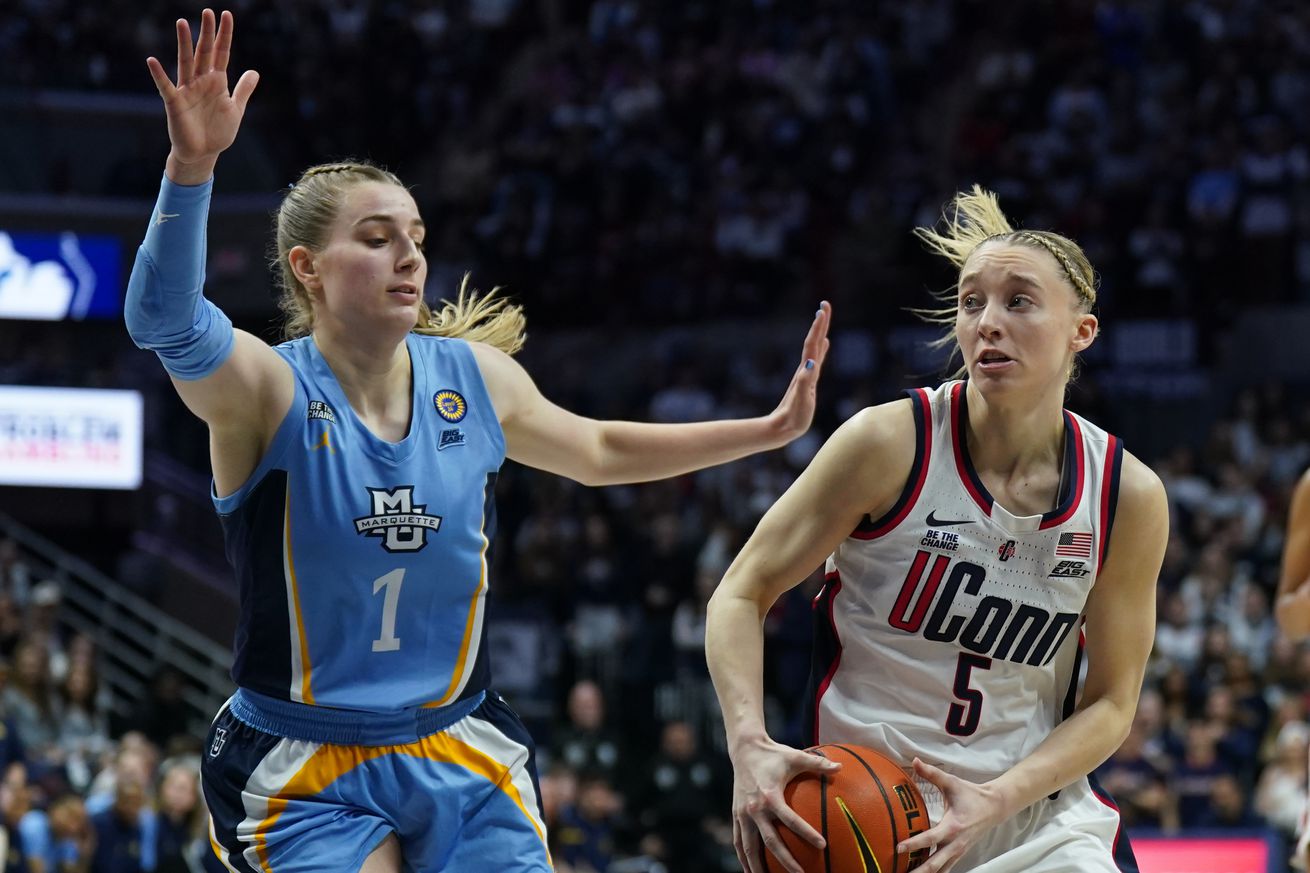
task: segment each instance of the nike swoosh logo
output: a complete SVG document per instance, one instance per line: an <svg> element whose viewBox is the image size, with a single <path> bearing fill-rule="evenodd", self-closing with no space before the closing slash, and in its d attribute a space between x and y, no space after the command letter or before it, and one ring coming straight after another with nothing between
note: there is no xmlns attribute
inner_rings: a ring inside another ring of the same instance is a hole
<svg viewBox="0 0 1310 873"><path fill-rule="evenodd" d="M973 519L953 520L943 520L936 518L934 511L930 511L925 522L930 526L935 527L942 527L959 525L973 523Z"/></svg>
<svg viewBox="0 0 1310 873"><path fill-rule="evenodd" d="M841 797L836 797L835 799L849 826L855 839L860 856L862 866L865 873L882 873L880 865L859 825Z"/></svg>
<svg viewBox="0 0 1310 873"><path fill-rule="evenodd" d="M179 217L179 213L168 214L161 212L157 214L156 226L161 225L171 218Z"/></svg>

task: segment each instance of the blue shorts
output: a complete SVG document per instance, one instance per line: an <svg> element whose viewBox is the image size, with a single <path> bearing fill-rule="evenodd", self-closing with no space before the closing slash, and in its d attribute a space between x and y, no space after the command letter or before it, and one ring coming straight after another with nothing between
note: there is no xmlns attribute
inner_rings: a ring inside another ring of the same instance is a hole
<svg viewBox="0 0 1310 873"><path fill-rule="evenodd" d="M540 807L533 743L523 725L500 696L493 691L438 710L418 710L392 716L349 713L281 702L240 689L219 713L210 730L202 767L202 784L211 815L211 845L226 869L243 873L298 873L312 871L358 871L369 854L392 832L399 838L405 873L482 870L546 873L552 869Z"/></svg>

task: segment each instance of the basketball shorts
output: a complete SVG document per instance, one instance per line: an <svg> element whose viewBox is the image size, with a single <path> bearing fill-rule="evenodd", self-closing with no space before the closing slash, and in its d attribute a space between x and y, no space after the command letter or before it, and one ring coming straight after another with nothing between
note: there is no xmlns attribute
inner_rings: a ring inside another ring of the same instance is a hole
<svg viewBox="0 0 1310 873"><path fill-rule="evenodd" d="M480 870L544 873L552 869L540 807L533 743L521 722L499 695L491 691L438 710L419 710L395 715L353 714L273 700L241 689L223 707L211 726L202 765L202 785L211 816L211 845L226 869L240 873L308 873L312 871L358 871L369 854L390 834L398 836L405 873Z"/></svg>
<svg viewBox="0 0 1310 873"><path fill-rule="evenodd" d="M1040 800L989 832L961 858L955 869L972 873L1138 873L1138 867L1127 837L1122 831L1119 812L1112 799L1098 787L1092 775L1066 787L1053 797ZM932 821L939 821L942 811L940 791L916 778L924 796Z"/></svg>

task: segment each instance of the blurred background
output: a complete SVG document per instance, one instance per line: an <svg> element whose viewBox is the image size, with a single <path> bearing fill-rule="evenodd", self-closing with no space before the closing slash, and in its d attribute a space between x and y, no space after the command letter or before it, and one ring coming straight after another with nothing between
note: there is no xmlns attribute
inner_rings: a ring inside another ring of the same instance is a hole
<svg viewBox="0 0 1310 873"><path fill-rule="evenodd" d="M554 856L564 872L736 870L728 819L731 776L703 653L705 603L745 536L837 424L859 409L944 377L950 365L927 345L937 332L910 313L953 280L909 235L973 182L993 188L1016 223L1074 236L1099 270L1102 336L1086 357L1068 404L1118 435L1166 481L1174 518L1159 591L1159 637L1131 737L1098 774L1119 803L1146 871L1280 871L1305 802L1310 649L1279 638L1271 614L1289 493L1310 457L1310 5L1274 0L806 0L432 0L237 0L233 68L263 74L237 143L220 161L210 222L207 294L241 326L274 342L279 335L266 252L278 194L308 165L348 155L382 161L411 185L429 228L430 301L453 295L465 270L479 287L504 286L527 310L530 339L520 358L550 398L584 415L664 421L765 414L783 394L817 301L832 300L835 324L813 432L785 450L656 485L591 489L507 463L497 490L501 528L492 552L491 635L496 683L536 735ZM198 21L199 7L158 1L11 0L0 23L0 766L0 812L13 870L202 870L207 849L194 775L207 722L226 696L236 593L211 505L205 428L181 407L154 355L134 349L121 322L122 287L152 208L169 141L144 57L171 58L175 17ZM799 745L815 576L781 599L766 621L768 716L774 738Z"/></svg>

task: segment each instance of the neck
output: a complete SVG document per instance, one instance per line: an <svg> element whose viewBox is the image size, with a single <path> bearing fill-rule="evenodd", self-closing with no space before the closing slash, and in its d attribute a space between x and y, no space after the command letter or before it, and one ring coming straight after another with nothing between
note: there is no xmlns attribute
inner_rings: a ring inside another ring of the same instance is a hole
<svg viewBox="0 0 1310 873"><path fill-rule="evenodd" d="M1063 446L1064 420L1062 412L1063 385L1059 393L1047 392L1035 402L1029 397L985 397L972 382L966 384L968 422L969 454L977 469L1008 473L1047 463L1060 464Z"/></svg>
<svg viewBox="0 0 1310 873"><path fill-rule="evenodd" d="M323 357L332 370L343 390L357 410L365 413L371 406L380 405L398 389L407 385L410 378L410 364L408 350L403 338L397 343L393 337L374 341L367 335L352 334L348 341L341 331L331 329L328 325L320 325L313 331L313 339Z"/></svg>

